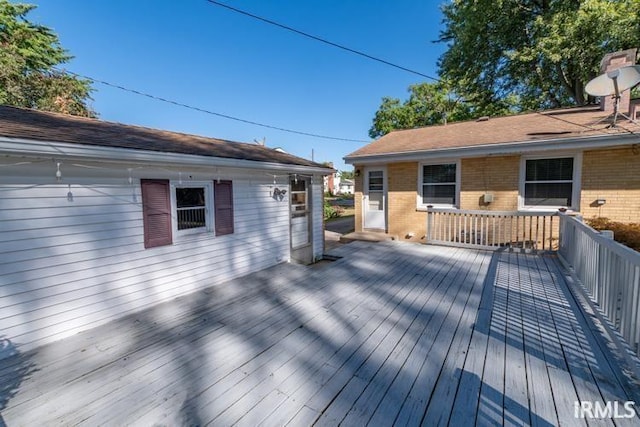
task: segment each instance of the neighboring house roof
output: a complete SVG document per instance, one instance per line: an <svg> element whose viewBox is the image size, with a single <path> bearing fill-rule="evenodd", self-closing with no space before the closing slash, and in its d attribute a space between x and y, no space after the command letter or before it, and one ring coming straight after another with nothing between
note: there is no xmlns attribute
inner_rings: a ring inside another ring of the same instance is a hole
<svg viewBox="0 0 640 427"><path fill-rule="evenodd" d="M352 186L354 185L354 181L349 179L341 179L340 184L340 186Z"/></svg>
<svg viewBox="0 0 640 427"><path fill-rule="evenodd" d="M331 173L331 169L317 163L260 145L236 142L199 136L104 121L81 117L6 106L0 106L0 137L95 146L141 150L157 152L182 154L283 164L327 169L327 173Z"/></svg>
<svg viewBox="0 0 640 427"><path fill-rule="evenodd" d="M618 125L614 128L608 128L610 120L599 121L609 116L610 112L601 111L598 106L588 106L562 109L492 118L485 120L467 121L392 132L346 156L347 163L355 163L368 160L372 161L393 158L397 160L408 159L412 156L436 153L444 155L465 152L469 155L475 155L514 151L525 151L543 146L562 148L579 140L586 143L606 140L612 143L640 143L640 137L630 132L640 132L640 126L630 122L620 115L618 119ZM632 138L637 141L629 142L626 138Z"/></svg>

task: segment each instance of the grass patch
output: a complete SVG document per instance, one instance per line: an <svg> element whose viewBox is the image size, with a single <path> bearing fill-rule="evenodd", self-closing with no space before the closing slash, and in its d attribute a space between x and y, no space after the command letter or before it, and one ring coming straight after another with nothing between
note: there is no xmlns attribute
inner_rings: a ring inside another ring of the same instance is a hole
<svg viewBox="0 0 640 427"><path fill-rule="evenodd" d="M344 203L344 201L333 198L325 198L323 210L324 216L325 221L330 221L334 219L352 216L356 215L355 214L355 208L353 207L353 203Z"/></svg>
<svg viewBox="0 0 640 427"><path fill-rule="evenodd" d="M341 217L342 215L343 210L341 207L330 204L326 199L324 202L323 211L323 213L325 221Z"/></svg>

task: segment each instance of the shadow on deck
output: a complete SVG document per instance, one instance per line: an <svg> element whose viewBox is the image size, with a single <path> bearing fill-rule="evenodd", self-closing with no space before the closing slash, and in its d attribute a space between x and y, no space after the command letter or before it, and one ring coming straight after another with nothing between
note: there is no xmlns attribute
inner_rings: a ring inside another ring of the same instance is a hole
<svg viewBox="0 0 640 427"><path fill-rule="evenodd" d="M576 303L554 257L384 242L372 243L357 242L338 248L341 259L318 268L283 264L234 281L221 284L24 354L16 353L0 361L0 376L3 381L0 411L6 425L60 424L65 425L338 425L493 425L497 424L584 425L586 420L575 416L575 402L626 402L636 395L598 333ZM640 424L636 413L623 422Z"/></svg>

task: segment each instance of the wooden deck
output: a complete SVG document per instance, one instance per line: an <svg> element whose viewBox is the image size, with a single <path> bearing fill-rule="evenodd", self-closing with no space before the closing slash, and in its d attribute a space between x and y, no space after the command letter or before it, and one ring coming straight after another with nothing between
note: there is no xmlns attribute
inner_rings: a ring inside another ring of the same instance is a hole
<svg viewBox="0 0 640 427"><path fill-rule="evenodd" d="M574 416L575 401L624 402L635 394L592 326L577 306L553 257L394 243L355 243L340 247L344 259L311 268L285 264L177 300L22 355L6 341L0 347L0 356L16 353L0 361L0 426L56 425L240 425L292 426L376 425L585 425L587 421ZM638 416L614 421L621 424L639 425ZM590 424L613 425L613 420L588 420Z"/></svg>

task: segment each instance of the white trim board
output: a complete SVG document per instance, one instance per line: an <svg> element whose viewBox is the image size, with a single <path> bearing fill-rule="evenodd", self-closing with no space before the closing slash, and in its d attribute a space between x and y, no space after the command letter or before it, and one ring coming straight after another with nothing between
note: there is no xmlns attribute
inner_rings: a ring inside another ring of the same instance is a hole
<svg viewBox="0 0 640 427"><path fill-rule="evenodd" d="M0 137L0 153L29 157L43 158L66 158L96 160L112 163L126 162L139 163L151 163L159 165L176 165L236 167L240 168L276 170L294 172L328 174L333 173L331 169L300 165L227 158L184 154L167 152L159 152L134 149L108 147L57 142L53 141L42 141L27 139Z"/></svg>
<svg viewBox="0 0 640 427"><path fill-rule="evenodd" d="M572 194L572 201L571 206L566 206L567 209L578 212L580 210L581 188L582 164L583 152L564 152L559 152L531 155L525 155L521 156L519 166L518 201L518 210L527 211L527 210L540 211L556 211L560 208L565 206L526 206L524 203L525 180L526 170L526 160L547 159L569 157L573 158Z"/></svg>

